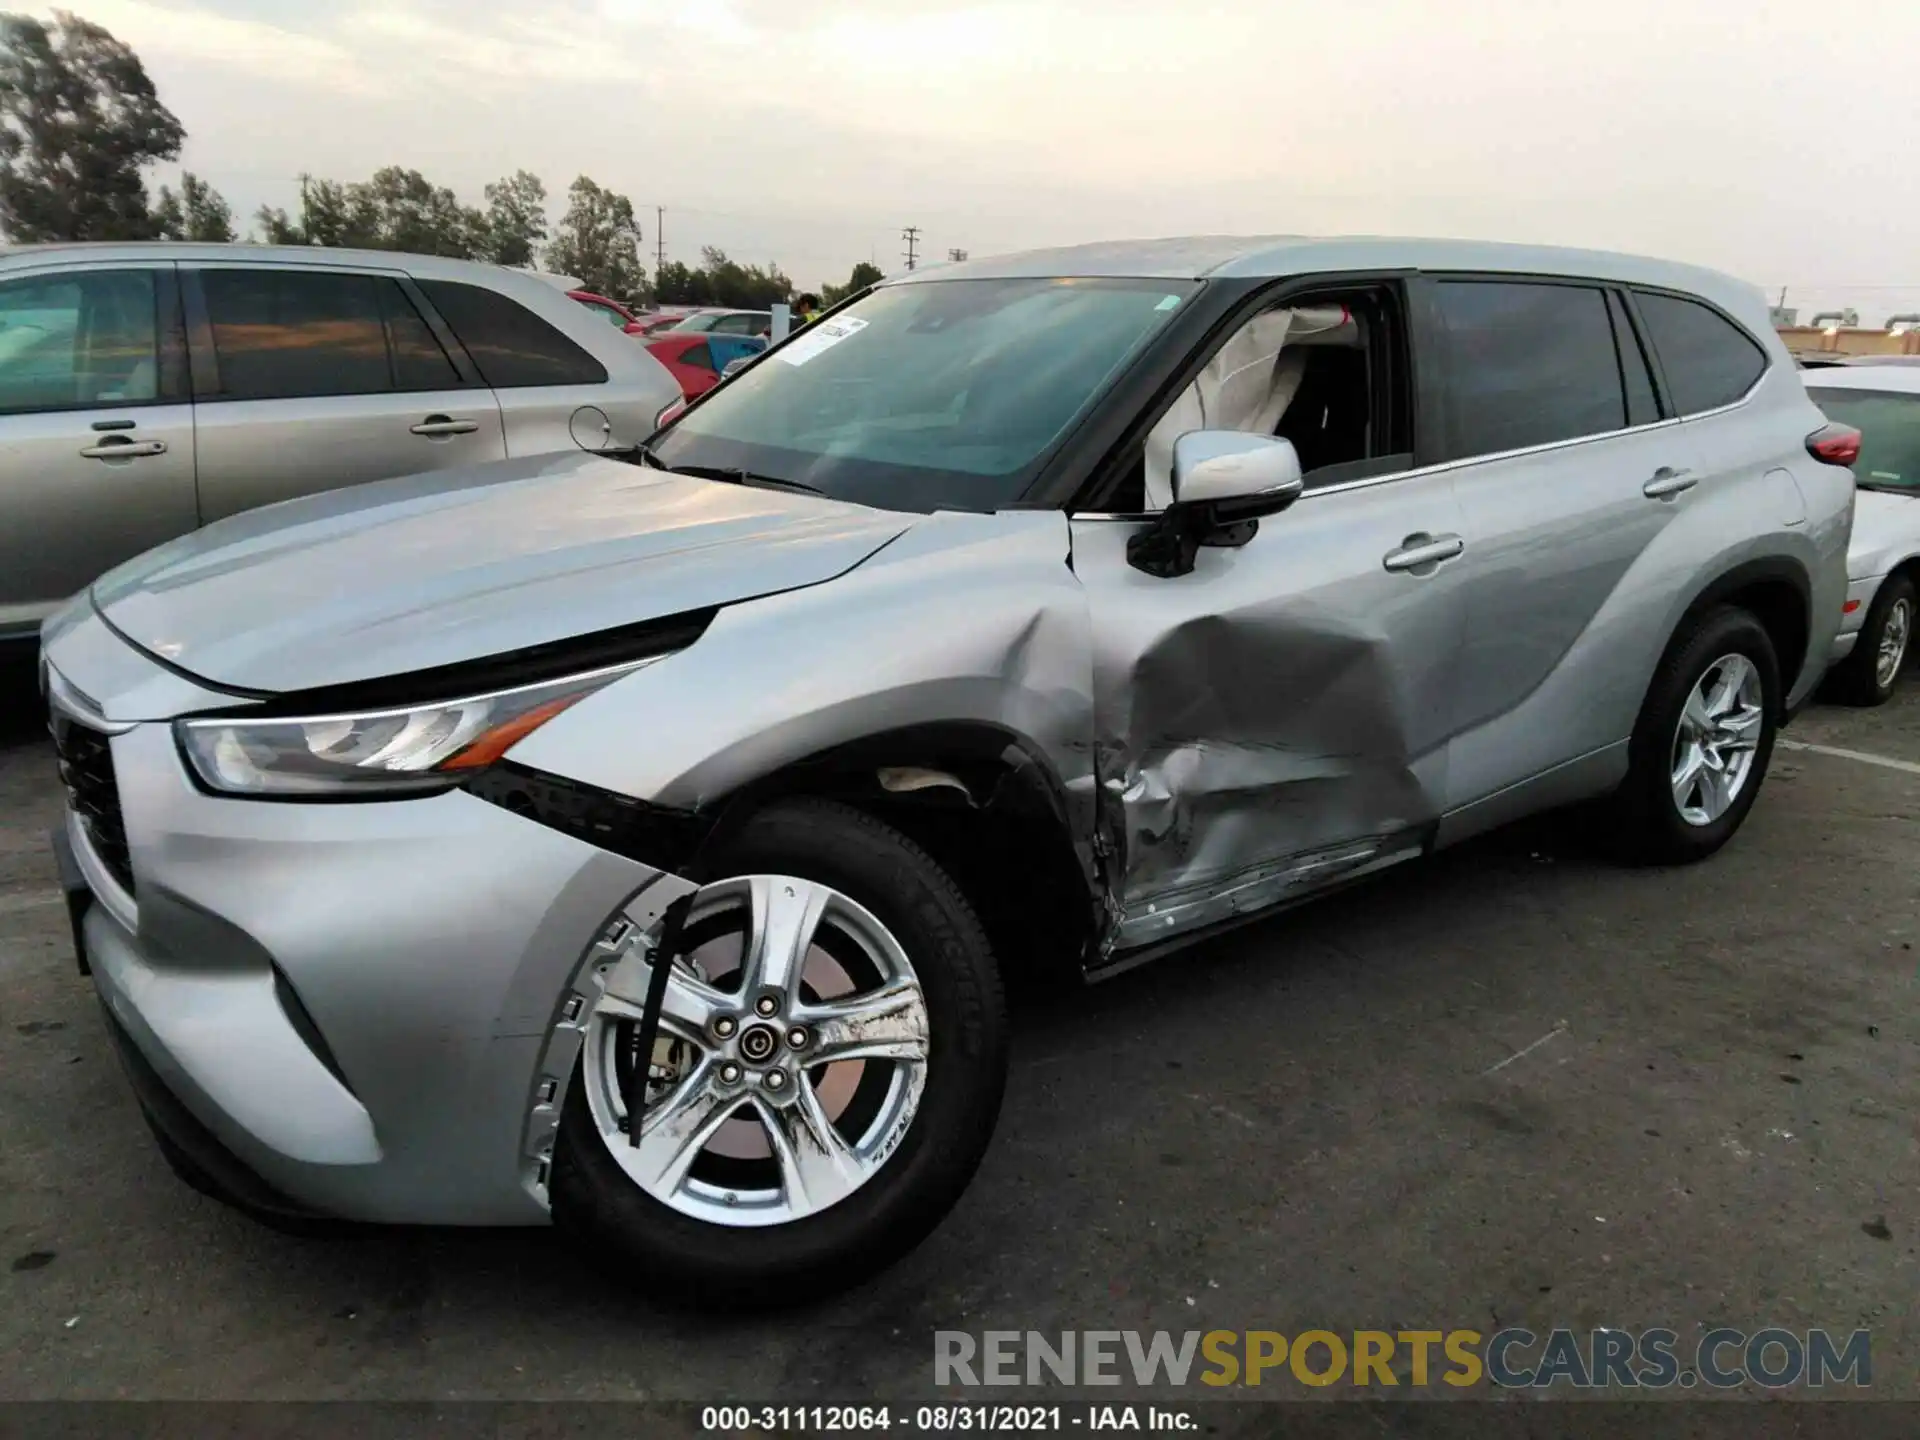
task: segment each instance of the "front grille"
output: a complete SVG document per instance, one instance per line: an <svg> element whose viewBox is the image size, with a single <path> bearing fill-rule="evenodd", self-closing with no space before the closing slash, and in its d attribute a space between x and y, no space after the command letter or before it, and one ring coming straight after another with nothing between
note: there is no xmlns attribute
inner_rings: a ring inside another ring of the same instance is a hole
<svg viewBox="0 0 1920 1440"><path fill-rule="evenodd" d="M107 870L131 896L134 888L127 840L108 735L54 711L52 728L59 768L73 812L79 817L92 848Z"/></svg>

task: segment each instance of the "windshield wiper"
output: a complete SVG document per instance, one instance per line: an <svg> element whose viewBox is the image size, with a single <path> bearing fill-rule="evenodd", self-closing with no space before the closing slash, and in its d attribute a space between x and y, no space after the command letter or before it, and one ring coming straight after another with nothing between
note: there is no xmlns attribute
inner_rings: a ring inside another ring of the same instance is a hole
<svg viewBox="0 0 1920 1440"><path fill-rule="evenodd" d="M654 468L665 469L669 468L658 457L646 442L639 442L634 444L604 448L591 453L630 462L634 462Z"/></svg>
<svg viewBox="0 0 1920 1440"><path fill-rule="evenodd" d="M679 474L747 486L779 489L824 496L828 492L807 483L754 473L744 468L689 465L664 466Z"/></svg>

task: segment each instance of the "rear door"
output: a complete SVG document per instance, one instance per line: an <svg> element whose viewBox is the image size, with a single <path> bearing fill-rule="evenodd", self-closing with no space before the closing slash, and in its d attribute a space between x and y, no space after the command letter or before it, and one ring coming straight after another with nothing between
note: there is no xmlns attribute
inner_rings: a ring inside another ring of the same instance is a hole
<svg viewBox="0 0 1920 1440"><path fill-rule="evenodd" d="M518 457L641 440L654 429L655 414L629 414L637 397L625 387L612 385L606 366L560 330L511 297L472 283L422 278L418 283L422 293L462 346L496 396L504 423L507 453Z"/></svg>
<svg viewBox="0 0 1920 1440"><path fill-rule="evenodd" d="M169 261L12 273L0 283L0 510L0 637L32 633L45 615L113 565L195 528L194 439L175 266Z"/></svg>
<svg viewBox="0 0 1920 1440"><path fill-rule="evenodd" d="M298 495L418 472L501 459L507 454L499 406L478 375L465 374L410 297L406 280L393 273L341 268L255 264L190 266L184 274L193 359L200 507L204 522Z"/></svg>
<svg viewBox="0 0 1920 1440"><path fill-rule="evenodd" d="M1449 776L1453 809L1470 804L1626 738L1641 702L1645 681L1638 644L1625 644L1609 609L1643 552L1694 499L1695 455L1680 425L1662 415L1644 350L1617 292L1600 282L1497 276L1438 277L1424 288L1444 365L1447 448L1471 545L1465 558L1467 630L1455 691Z"/></svg>

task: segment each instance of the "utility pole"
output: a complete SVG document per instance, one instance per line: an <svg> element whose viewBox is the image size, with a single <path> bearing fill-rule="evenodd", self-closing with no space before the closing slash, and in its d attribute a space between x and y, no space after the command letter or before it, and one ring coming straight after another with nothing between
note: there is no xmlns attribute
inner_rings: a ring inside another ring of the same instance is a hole
<svg viewBox="0 0 1920 1440"><path fill-rule="evenodd" d="M656 237L657 251L656 280L665 263L664 244L664 207L656 206Z"/></svg>
<svg viewBox="0 0 1920 1440"><path fill-rule="evenodd" d="M950 248L948 252L949 260L956 263L963 262L968 259L968 251L961 248Z"/></svg>
<svg viewBox="0 0 1920 1440"><path fill-rule="evenodd" d="M919 227L910 226L903 229L902 237L906 244L905 258L908 270L916 269L918 239L920 232Z"/></svg>

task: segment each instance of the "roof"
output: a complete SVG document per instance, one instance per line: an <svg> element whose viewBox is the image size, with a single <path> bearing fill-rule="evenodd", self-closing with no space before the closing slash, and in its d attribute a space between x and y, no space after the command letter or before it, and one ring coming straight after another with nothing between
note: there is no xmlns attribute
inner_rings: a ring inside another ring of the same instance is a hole
<svg viewBox="0 0 1920 1440"><path fill-rule="evenodd" d="M1840 389L1903 393L1920 395L1920 366L1882 365L1851 365L1804 372L1802 378L1809 389Z"/></svg>
<svg viewBox="0 0 1920 1440"><path fill-rule="evenodd" d="M341 264L397 270L419 276L453 278L483 270L494 276L506 275L558 289L554 278L543 273L484 262L400 252L293 245L287 246L161 241L123 241L0 246L0 270L25 260L65 260L93 264L117 261L150 261L158 257L190 262L246 263L250 262L299 263L333 266Z"/></svg>
<svg viewBox="0 0 1920 1440"><path fill-rule="evenodd" d="M1641 256L1570 248L1451 239L1371 236L1210 236L1122 241L1023 252L932 267L890 277L888 283L923 283L932 280L1071 276L1177 279L1255 279L1352 270L1483 271L1575 276L1668 287L1700 294L1770 332L1766 305L1760 289L1718 271Z"/></svg>

